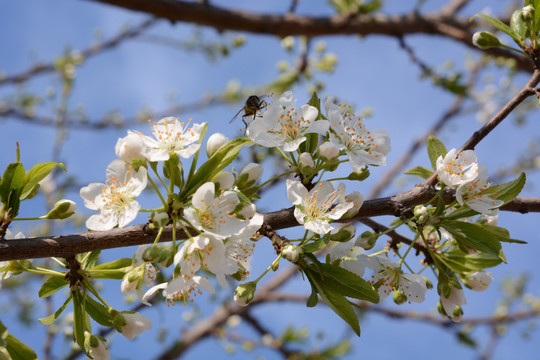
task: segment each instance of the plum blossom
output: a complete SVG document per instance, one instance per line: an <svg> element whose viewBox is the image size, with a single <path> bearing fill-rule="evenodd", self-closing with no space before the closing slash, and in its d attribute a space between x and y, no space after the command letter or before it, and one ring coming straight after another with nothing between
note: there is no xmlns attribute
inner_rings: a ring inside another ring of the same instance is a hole
<svg viewBox="0 0 540 360"><path fill-rule="evenodd" d="M295 205L294 216L299 223L304 225L305 229L321 235L332 231L333 227L330 222L341 218L346 212L354 206L352 202L346 202L344 193L346 187L342 182L336 191L330 182L322 182L315 185L309 192L301 182L292 180L287 180L286 184L287 188L287 196L290 202Z"/></svg>
<svg viewBox="0 0 540 360"><path fill-rule="evenodd" d="M381 299L387 296L395 290L401 291L407 298L409 302L422 303L425 298L425 294L427 290L426 282L422 276L417 274L406 274L402 272L398 264L394 263L385 256L377 256L375 262L369 263L377 265L373 268L374 273L369 281L377 290Z"/></svg>
<svg viewBox="0 0 540 360"><path fill-rule="evenodd" d="M98 335L91 335L89 343L90 347L89 348L89 354L92 359L97 360L110 360L110 355L108 347L106 340L102 337Z"/></svg>
<svg viewBox="0 0 540 360"><path fill-rule="evenodd" d="M456 149L451 149L444 158L440 155L436 162L436 167L439 178L443 183L449 186L458 186L465 183L473 181L478 175L478 169L477 156L473 150L466 150L458 153Z"/></svg>
<svg viewBox="0 0 540 360"><path fill-rule="evenodd" d="M200 144L196 143L199 139L205 124L195 124L191 125L191 118L188 123L180 122L178 118L172 117L166 117L153 124L152 131L154 138L147 136L142 137L145 146L143 153L149 161L165 161L169 159L171 153L175 153L184 158L189 158L199 149Z"/></svg>
<svg viewBox="0 0 540 360"><path fill-rule="evenodd" d="M143 141L143 135L140 133L132 131L128 131L128 135L126 137L118 139L118 140L115 146L115 152L117 156L125 162L130 163L134 160L146 160L146 158L143 154L145 150L145 145Z"/></svg>
<svg viewBox="0 0 540 360"><path fill-rule="evenodd" d="M483 194L481 193L489 187L490 183L487 183L488 175L487 167L482 164L478 166L478 176L472 181L461 184L456 191L456 199L460 205L466 205L478 212L490 216L496 216L498 213L498 207L505 203L502 200L494 199L491 194Z"/></svg>
<svg viewBox="0 0 540 360"><path fill-rule="evenodd" d="M106 171L107 183L92 183L80 190L80 194L84 201L85 206L90 209L99 211L100 213L96 215L92 215L86 222L87 228L91 230L110 230L116 226L123 227L133 221L137 215L140 208L139 203L134 199L145 189L147 182L147 169L141 166L138 171L134 171L130 165L121 160L115 160L108 165Z"/></svg>
<svg viewBox="0 0 540 360"><path fill-rule="evenodd" d="M441 293L440 300L445 313L455 322L459 322L461 319L462 313L463 312L455 308L466 304L466 300L465 295L463 289L452 286L448 297Z"/></svg>
<svg viewBox="0 0 540 360"><path fill-rule="evenodd" d="M1 281L6 279L10 277L11 276L11 272L8 267L9 263L9 261L0 261L0 290L1 288ZM25 236L22 232L18 232L15 236L9 229L6 229L6 233L4 237L5 240L20 239L25 238Z"/></svg>
<svg viewBox="0 0 540 360"><path fill-rule="evenodd" d="M163 290L162 295L171 303L180 300L186 302L193 302L193 297L198 294L202 294L201 288L209 292L213 293L214 289L207 278L196 275L188 279L182 276L177 277L168 282L163 283L156 285L148 290L143 297L142 303L151 307L149 301L159 290Z"/></svg>
<svg viewBox="0 0 540 360"><path fill-rule="evenodd" d="M237 192L233 191L222 191L218 194L215 193L215 184L212 182L207 182L197 189L192 198L192 207L185 209L184 214L187 220L198 229L217 238L222 239L230 236L239 234L246 226L250 225L250 219L240 219L235 212L236 208L240 203Z"/></svg>
<svg viewBox="0 0 540 360"><path fill-rule="evenodd" d="M368 131L365 127L362 118L354 114L349 112L347 107L335 105L333 97L329 97L325 103L326 112L330 123L330 142L336 145L340 150L344 150L347 154L352 168L355 172L361 172L365 165L375 165L377 166L386 165L386 155L391 149L389 134L386 130L378 129Z"/></svg>
<svg viewBox="0 0 540 360"><path fill-rule="evenodd" d="M122 312L121 314L124 320L122 325L118 326L118 331L123 335L129 339L133 340L136 336L143 332L152 328L151 320L137 312Z"/></svg>
<svg viewBox="0 0 540 360"><path fill-rule="evenodd" d="M142 259L144 251L148 248L149 245L140 245L138 248L133 257L133 265L134 269L128 272L124 277L121 283L121 292L125 295L131 292L136 292L139 298L142 299L145 292L143 286L149 287L154 285L158 270L149 262L146 262Z"/></svg>
<svg viewBox="0 0 540 360"><path fill-rule="evenodd" d="M463 280L466 285L475 291L484 291L488 288L491 283L493 279L493 274L490 272L478 271L467 275Z"/></svg>
<svg viewBox="0 0 540 360"><path fill-rule="evenodd" d="M246 132L247 136L257 144L267 147L283 146L283 149L288 152L297 150L299 145L306 140L306 134L313 133L324 135L328 130L329 124L327 120L316 120L318 113L317 108L306 104L297 109L296 104L296 100L293 100L293 95L291 91L287 91L278 99L274 99L262 116L255 119L249 124Z"/></svg>

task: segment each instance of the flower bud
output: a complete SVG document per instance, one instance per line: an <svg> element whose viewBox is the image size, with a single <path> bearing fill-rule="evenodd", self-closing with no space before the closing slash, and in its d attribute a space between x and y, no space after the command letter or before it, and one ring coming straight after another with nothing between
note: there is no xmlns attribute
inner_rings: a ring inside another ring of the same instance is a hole
<svg viewBox="0 0 540 360"><path fill-rule="evenodd" d="M302 174L307 175L311 173L314 169L315 168L315 164L313 159L310 153L305 152L301 154L300 155L298 159L298 165L299 169Z"/></svg>
<svg viewBox="0 0 540 360"><path fill-rule="evenodd" d="M157 260L159 258L161 251L157 246L152 246L145 249L142 256L142 260L146 262L153 262Z"/></svg>
<svg viewBox="0 0 540 360"><path fill-rule="evenodd" d="M139 272L136 269L131 271L124 275L124 276L121 283L121 290L124 295L136 291L139 284L140 276Z"/></svg>
<svg viewBox="0 0 540 360"><path fill-rule="evenodd" d="M126 163L130 163L135 160L147 161L142 151L146 148L142 139L142 135L131 131L129 131L127 136L118 140L115 146L115 152L118 157Z"/></svg>
<svg viewBox="0 0 540 360"><path fill-rule="evenodd" d="M261 176L263 172L263 168L260 164L254 163L250 163L241 170L236 183L239 189L245 189L253 186Z"/></svg>
<svg viewBox="0 0 540 360"><path fill-rule="evenodd" d="M348 175L348 180L361 181L365 180L370 174L369 169L365 165L361 170L360 172L353 172Z"/></svg>
<svg viewBox="0 0 540 360"><path fill-rule="evenodd" d="M338 229L335 229L330 236L330 240L332 241L341 242L346 242L352 239L355 235L356 231L356 227L352 224L348 224Z"/></svg>
<svg viewBox="0 0 540 360"><path fill-rule="evenodd" d="M108 349L106 340L102 337L98 335L91 335L87 332L85 332L85 344L88 350L88 353L92 359L97 360L110 360L110 354Z"/></svg>
<svg viewBox="0 0 540 360"><path fill-rule="evenodd" d="M288 260L294 263L298 261L303 252L302 248L292 244L287 244L282 250L282 255Z"/></svg>
<svg viewBox="0 0 540 360"><path fill-rule="evenodd" d="M414 214L417 218L419 223L424 223L427 218L428 218L429 214L428 210L425 206L421 205L417 205L414 209Z"/></svg>
<svg viewBox="0 0 540 360"><path fill-rule="evenodd" d="M366 250L369 250L373 248L379 236L379 235L373 232L369 231L365 231L357 238L355 242L355 246L357 246L361 247Z"/></svg>
<svg viewBox="0 0 540 360"><path fill-rule="evenodd" d="M152 223L158 228L163 227L167 225L169 221L169 217L167 213L163 211L157 211L152 213L151 220L152 218Z"/></svg>
<svg viewBox="0 0 540 360"><path fill-rule="evenodd" d="M398 290L394 290L393 295L393 301L398 305L404 304L407 300L407 297L402 291Z"/></svg>
<svg viewBox="0 0 540 360"><path fill-rule="evenodd" d="M293 36L285 36L281 41L281 47L288 51L292 50L292 49L294 46L295 40Z"/></svg>
<svg viewBox="0 0 540 360"><path fill-rule="evenodd" d="M70 200L62 199L57 202L52 210L46 215L41 218L48 219L65 219L73 215L76 211L77 207L76 203Z"/></svg>
<svg viewBox="0 0 540 360"><path fill-rule="evenodd" d="M479 271L469 275L463 279L464 284L468 287L475 291L483 291L487 289L491 283L493 279L493 274L490 272Z"/></svg>
<svg viewBox="0 0 540 360"><path fill-rule="evenodd" d="M143 332L152 328L151 320L137 312L117 312L115 311L112 315L115 328L123 335L129 339L133 340L137 335Z"/></svg>
<svg viewBox="0 0 540 360"><path fill-rule="evenodd" d="M241 306L245 306L247 305L253 300L256 288L256 282L247 282L249 283L242 284L238 286L235 290L234 295L234 300L237 304Z"/></svg>
<svg viewBox="0 0 540 360"><path fill-rule="evenodd" d="M222 146L230 140L227 137L221 133L214 133L208 138L207 142L206 151L208 158L209 158Z"/></svg>
<svg viewBox="0 0 540 360"><path fill-rule="evenodd" d="M231 173L226 171L222 171L215 175L211 180L211 181L215 183L216 187L215 191L217 192L218 191L230 189L234 184L235 180L234 175Z"/></svg>
<svg viewBox="0 0 540 360"><path fill-rule="evenodd" d="M530 20L533 18L535 10L533 6L532 5L528 5L522 9L522 15L524 20Z"/></svg>
<svg viewBox="0 0 540 360"><path fill-rule="evenodd" d="M482 32L476 32L473 36L472 40L474 45L481 49L487 49L500 46L501 44L497 37L494 35L490 33L485 31L480 31Z"/></svg>
<svg viewBox="0 0 540 360"><path fill-rule="evenodd" d="M334 143L330 142L325 142L318 147L319 158L326 161L330 161L336 158L339 154L339 148Z"/></svg>

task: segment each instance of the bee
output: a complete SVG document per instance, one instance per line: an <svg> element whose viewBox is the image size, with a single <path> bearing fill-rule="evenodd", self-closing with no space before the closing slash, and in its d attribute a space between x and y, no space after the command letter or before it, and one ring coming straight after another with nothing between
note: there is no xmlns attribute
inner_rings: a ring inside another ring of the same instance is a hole
<svg viewBox="0 0 540 360"><path fill-rule="evenodd" d="M266 95L259 96L255 95L252 95L247 98L244 105L229 122L230 123L236 119L243 111L242 120L247 128L247 124L245 118L249 117L253 117L253 119L260 115L260 111L266 107L267 103L264 99Z"/></svg>

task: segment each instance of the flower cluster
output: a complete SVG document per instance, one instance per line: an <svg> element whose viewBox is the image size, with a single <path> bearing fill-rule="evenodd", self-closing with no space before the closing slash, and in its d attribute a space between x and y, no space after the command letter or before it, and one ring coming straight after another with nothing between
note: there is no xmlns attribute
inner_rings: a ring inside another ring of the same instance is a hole
<svg viewBox="0 0 540 360"><path fill-rule="evenodd" d="M494 199L492 193L485 193L485 190L489 187L487 167L477 163L477 156L473 150L468 150L459 152L455 149L451 149L444 157L440 156L436 162L437 173L441 181L448 186L456 187L456 198L460 205L466 205L479 213L495 217L498 213L498 207L504 203L502 200Z"/></svg>

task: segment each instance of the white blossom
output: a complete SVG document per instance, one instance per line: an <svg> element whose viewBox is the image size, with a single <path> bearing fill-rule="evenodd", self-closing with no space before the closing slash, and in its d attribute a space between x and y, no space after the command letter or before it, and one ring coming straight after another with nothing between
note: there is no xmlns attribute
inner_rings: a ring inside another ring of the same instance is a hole
<svg viewBox="0 0 540 360"><path fill-rule="evenodd" d="M330 142L334 143L340 150L344 150L347 154L352 168L355 172L360 172L365 165L375 165L377 166L386 165L386 155L391 149L389 134L386 130L378 129L368 131L365 127L362 118L348 111L346 107L335 105L333 97L329 97L325 102L325 106L328 118L330 122Z"/></svg>
<svg viewBox="0 0 540 360"><path fill-rule="evenodd" d="M490 272L479 271L469 274L463 279L465 284L473 290L476 291L484 291L488 288L491 283L493 279L493 274Z"/></svg>
<svg viewBox="0 0 540 360"><path fill-rule="evenodd" d="M198 141L205 124L191 124L191 118L188 123L180 122L177 118L171 117L167 117L162 119L153 125L152 130L154 138L147 136L143 136L143 141L145 145L144 154L149 161L164 161L169 159L171 153L175 153L184 158L190 158L199 148L201 144L195 143Z"/></svg>
<svg viewBox="0 0 540 360"><path fill-rule="evenodd" d="M125 320L126 324L120 327L119 330L122 334L129 339L133 340L135 337L143 332L152 328L151 320L137 312L133 313L123 312L122 315Z"/></svg>
<svg viewBox="0 0 540 360"><path fill-rule="evenodd" d="M85 206L90 209L99 211L100 213L96 215L92 215L86 222L87 228L91 230L110 230L116 226L123 227L135 219L140 208L139 203L134 199L145 189L147 182L147 171L145 167L140 167L139 171L134 171L130 165L120 160L115 160L108 165L106 172L107 178L107 183L92 183L80 190L80 194L84 201Z"/></svg>
<svg viewBox="0 0 540 360"><path fill-rule="evenodd" d="M487 167L483 165L479 165L478 170L478 176L473 180L459 185L456 191L456 199L460 205L466 205L478 212L490 216L496 216L498 213L498 207L505 203L501 200L493 199L492 194L482 194L482 192L488 188L490 184L487 183L488 175Z"/></svg>
<svg viewBox="0 0 540 360"><path fill-rule="evenodd" d="M287 189L287 196L290 202L295 205L294 216L299 223L304 225L305 229L318 234L326 234L334 229L330 222L341 218L347 211L353 207L353 202L347 202L344 198L345 185L341 183L336 191L330 182L322 182L315 185L309 192L301 182L288 179L286 183Z"/></svg>
<svg viewBox="0 0 540 360"><path fill-rule="evenodd" d="M461 320L461 314L454 314L455 307L460 307L465 304L466 304L466 300L464 292L462 288L451 287L451 291L448 297L445 297L444 294L441 294L440 299L445 312L453 321L458 322Z"/></svg>
<svg viewBox="0 0 540 360"><path fill-rule="evenodd" d="M206 151L207 155L209 158L222 146L230 140L227 137L221 133L214 133L208 138L207 142Z"/></svg>
<svg viewBox="0 0 540 360"><path fill-rule="evenodd" d="M451 149L445 156L444 158L440 155L436 162L437 172L440 180L445 184L449 186L457 186L474 180L478 174L478 169L477 156L473 150L467 150L458 153L456 149Z"/></svg>
<svg viewBox="0 0 540 360"><path fill-rule="evenodd" d="M146 158L143 154L145 150L145 144L143 140L143 136L141 133L130 131L128 131L128 135L126 137L118 139L118 140L115 146L115 152L118 157L125 162L130 163L134 160L146 160Z"/></svg>
<svg viewBox="0 0 540 360"><path fill-rule="evenodd" d="M372 277L369 281L377 290L381 299L387 296L395 290L401 291L407 298L409 302L413 302L420 303L424 301L427 288L426 283L423 276L415 274L406 274L402 272L399 266L391 261L385 256L378 256L376 259L377 266L373 269L374 273Z"/></svg>
<svg viewBox="0 0 540 360"><path fill-rule="evenodd" d="M255 143L267 147L283 146L284 151L293 151L297 150L299 145L306 140L306 134L315 133L324 135L328 130L329 123L325 120L320 120L316 121L318 114L317 108L306 104L296 109L296 102L293 98L292 92L287 91L278 99L274 99L267 108L262 117L258 117L249 124L246 133Z"/></svg>

